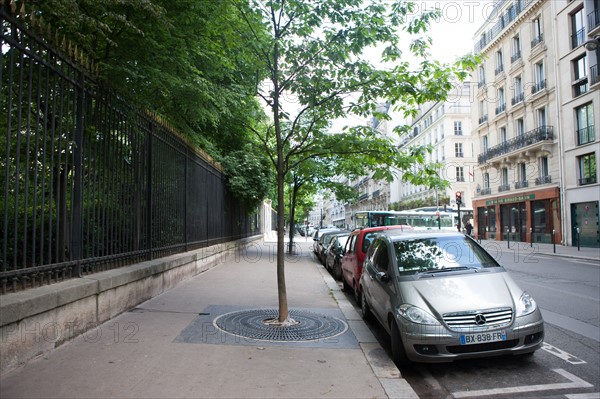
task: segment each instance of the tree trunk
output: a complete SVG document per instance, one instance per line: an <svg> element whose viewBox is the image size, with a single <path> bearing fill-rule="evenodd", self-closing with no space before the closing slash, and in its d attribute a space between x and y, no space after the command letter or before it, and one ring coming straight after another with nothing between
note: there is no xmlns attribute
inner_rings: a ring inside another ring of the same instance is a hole
<svg viewBox="0 0 600 399"><path fill-rule="evenodd" d="M277 155L277 195L278 199L277 210L277 273L278 301L279 307L278 312L279 316L278 321L281 323L287 322L289 314L285 278L285 268L284 262L285 258L284 229L284 223L285 219L284 214L285 210L284 197L284 185L285 177L283 149L284 145L281 130L279 110L278 60L278 46L276 42L274 47L273 66L273 87L274 91L273 102L274 122L275 128Z"/></svg>

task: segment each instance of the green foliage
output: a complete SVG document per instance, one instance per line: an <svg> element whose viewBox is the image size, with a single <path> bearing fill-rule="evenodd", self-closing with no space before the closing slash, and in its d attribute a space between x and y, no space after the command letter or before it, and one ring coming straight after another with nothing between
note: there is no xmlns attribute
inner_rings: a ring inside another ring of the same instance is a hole
<svg viewBox="0 0 600 399"><path fill-rule="evenodd" d="M398 211L405 210L409 210L422 207L429 207L438 205L435 197L426 197L428 198L420 199L403 201L395 202L390 204L390 210ZM448 205L450 202L450 197L442 195L438 199L440 208L443 209L444 205Z"/></svg>

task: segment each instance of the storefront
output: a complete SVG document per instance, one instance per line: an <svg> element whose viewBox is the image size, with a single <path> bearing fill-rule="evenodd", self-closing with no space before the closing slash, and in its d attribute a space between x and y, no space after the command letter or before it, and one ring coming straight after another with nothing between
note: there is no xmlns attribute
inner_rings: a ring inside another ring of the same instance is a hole
<svg viewBox="0 0 600 399"><path fill-rule="evenodd" d="M528 242L550 243L554 242L560 243L562 239L560 213L559 189L555 187L524 194L491 198L479 200L473 200L473 205L475 216L475 230L479 238L492 240Z"/></svg>

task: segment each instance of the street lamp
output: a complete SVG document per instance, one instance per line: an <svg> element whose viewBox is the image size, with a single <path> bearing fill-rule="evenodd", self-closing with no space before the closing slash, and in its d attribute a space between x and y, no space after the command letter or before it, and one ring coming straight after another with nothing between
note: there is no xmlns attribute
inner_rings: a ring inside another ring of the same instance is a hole
<svg viewBox="0 0 600 399"><path fill-rule="evenodd" d="M596 35L591 39L587 40L584 44L585 49L589 51L596 51L599 47L600 49L600 35Z"/></svg>

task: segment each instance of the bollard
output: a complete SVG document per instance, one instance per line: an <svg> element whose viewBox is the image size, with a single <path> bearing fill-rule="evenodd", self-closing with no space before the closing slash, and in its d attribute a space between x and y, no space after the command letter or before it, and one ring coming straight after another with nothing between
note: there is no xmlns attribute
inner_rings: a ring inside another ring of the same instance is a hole
<svg viewBox="0 0 600 399"><path fill-rule="evenodd" d="M555 236L555 231L553 228L552 233L552 240L553 248L553 252L556 253L556 249Z"/></svg>
<svg viewBox="0 0 600 399"><path fill-rule="evenodd" d="M534 229L530 228L530 247L533 247L533 230Z"/></svg>
<svg viewBox="0 0 600 399"><path fill-rule="evenodd" d="M580 229L581 228L577 227L577 246L579 252L580 250Z"/></svg>
<svg viewBox="0 0 600 399"><path fill-rule="evenodd" d="M507 229L507 248L510 248L510 230L508 226Z"/></svg>

